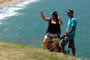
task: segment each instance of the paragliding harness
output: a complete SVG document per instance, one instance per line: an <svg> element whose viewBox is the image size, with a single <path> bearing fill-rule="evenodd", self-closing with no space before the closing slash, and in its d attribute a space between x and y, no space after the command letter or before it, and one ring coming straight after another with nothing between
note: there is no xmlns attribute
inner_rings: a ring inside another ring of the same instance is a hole
<svg viewBox="0 0 90 60"><path fill-rule="evenodd" d="M57 42L56 48L56 52L61 52L61 43L64 39L65 40L69 38L69 35L64 36L63 34L62 38L61 36ZM47 49L51 52L55 51L54 50L52 45L53 43L52 38L53 40L52 36L50 39L52 39L48 41L47 45ZM69 48L65 50L65 54L69 54L70 52Z"/></svg>
<svg viewBox="0 0 90 60"><path fill-rule="evenodd" d="M60 39L60 41L61 45L63 40L64 42L65 47L66 46L68 41L72 40L71 39L71 35L69 34L65 36L64 34ZM67 45L67 49L64 50L64 54L69 54L71 50L70 50L68 46Z"/></svg>

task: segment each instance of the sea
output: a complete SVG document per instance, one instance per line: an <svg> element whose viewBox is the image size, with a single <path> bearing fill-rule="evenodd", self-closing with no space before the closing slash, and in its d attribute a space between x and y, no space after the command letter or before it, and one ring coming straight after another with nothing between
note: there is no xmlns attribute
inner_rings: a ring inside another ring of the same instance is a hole
<svg viewBox="0 0 90 60"><path fill-rule="evenodd" d="M21 44L27 46L32 46L34 48L42 48L42 44L44 36L46 32L48 25L48 23L41 19L40 12L42 10L44 11L44 15L48 18L49 17L50 19L51 15L51 12L56 11L58 12L58 14L63 22L64 23L61 27L61 36L63 35L67 27L68 18L69 18L66 13L66 10L69 9L73 9L74 11L74 17L76 18L77 22L77 29L75 39L76 55L76 56L81 58L81 60L90 60L90 0L21 0L21 2L13 4L10 5L2 8L0 8L0 41L10 42L12 43Z"/></svg>

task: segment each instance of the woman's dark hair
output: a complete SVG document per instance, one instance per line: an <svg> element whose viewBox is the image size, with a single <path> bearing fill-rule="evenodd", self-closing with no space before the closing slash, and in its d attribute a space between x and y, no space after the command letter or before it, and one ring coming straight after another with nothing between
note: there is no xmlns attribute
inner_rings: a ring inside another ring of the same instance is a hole
<svg viewBox="0 0 90 60"><path fill-rule="evenodd" d="M59 22L58 17L58 13L59 12L55 11L51 14L55 16L57 24Z"/></svg>

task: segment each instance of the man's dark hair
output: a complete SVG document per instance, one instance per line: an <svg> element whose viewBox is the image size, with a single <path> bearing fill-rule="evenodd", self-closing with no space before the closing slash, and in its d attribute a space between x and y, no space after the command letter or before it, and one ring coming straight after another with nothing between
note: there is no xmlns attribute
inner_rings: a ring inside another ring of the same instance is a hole
<svg viewBox="0 0 90 60"><path fill-rule="evenodd" d="M72 9L68 9L67 12L72 12L70 13L74 14L74 11Z"/></svg>

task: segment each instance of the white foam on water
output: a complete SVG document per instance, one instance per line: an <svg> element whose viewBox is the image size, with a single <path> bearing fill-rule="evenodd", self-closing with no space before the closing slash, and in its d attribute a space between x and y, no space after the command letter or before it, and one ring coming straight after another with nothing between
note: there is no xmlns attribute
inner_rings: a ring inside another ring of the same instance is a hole
<svg viewBox="0 0 90 60"><path fill-rule="evenodd" d="M22 0L24 1L21 0L22 2L16 4L12 4L1 9L0 10L0 20L6 19L10 17L20 15L20 13L18 11L25 8L28 4L31 4L35 2L38 2L40 0Z"/></svg>

